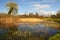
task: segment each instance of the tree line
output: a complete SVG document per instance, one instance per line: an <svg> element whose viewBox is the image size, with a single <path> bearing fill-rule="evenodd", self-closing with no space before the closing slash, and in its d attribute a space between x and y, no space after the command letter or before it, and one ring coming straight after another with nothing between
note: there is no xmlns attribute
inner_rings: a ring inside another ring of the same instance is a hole
<svg viewBox="0 0 60 40"><path fill-rule="evenodd" d="M49 17L54 18L60 18L60 10L55 14L57 15L52 15Z"/></svg>
<svg viewBox="0 0 60 40"><path fill-rule="evenodd" d="M17 3L13 2L10 2L5 5L7 6L9 10L8 13L9 15L13 14L17 14L18 12L18 7ZM31 17L35 18L33 17L38 18L44 18L48 16L39 15L39 13L37 11L34 15L34 13L29 13L29 15L28 15L25 13L24 15L20 15L20 17L25 17L23 18ZM55 14L57 15L50 15L51 18L60 18L60 10Z"/></svg>
<svg viewBox="0 0 60 40"><path fill-rule="evenodd" d="M60 18L60 11L57 11L56 15L52 15L48 16L39 15L39 13L37 11L34 15L34 13L30 13L27 15L26 13L22 15L20 15L20 17L24 17L25 18L29 17L36 18Z"/></svg>

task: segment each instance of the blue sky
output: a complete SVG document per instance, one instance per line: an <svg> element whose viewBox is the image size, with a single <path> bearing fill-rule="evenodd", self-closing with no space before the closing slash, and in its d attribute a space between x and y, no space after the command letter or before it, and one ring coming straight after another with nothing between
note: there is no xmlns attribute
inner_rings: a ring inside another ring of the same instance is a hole
<svg viewBox="0 0 60 40"><path fill-rule="evenodd" d="M5 7L6 3L10 2L8 1L16 2L18 5L18 13L20 14L24 14L26 11L28 15L28 13L33 13L38 12L40 14L46 15L51 14L55 14L59 9L60 11L60 0L0 0L0 12L8 12L8 10L6 6Z"/></svg>

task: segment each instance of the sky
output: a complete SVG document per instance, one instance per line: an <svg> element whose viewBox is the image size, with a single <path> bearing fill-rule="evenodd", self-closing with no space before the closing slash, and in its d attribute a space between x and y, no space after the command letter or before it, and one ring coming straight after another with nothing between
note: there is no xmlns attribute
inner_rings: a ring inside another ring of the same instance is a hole
<svg viewBox="0 0 60 40"><path fill-rule="evenodd" d="M6 6L6 3L11 2L16 2L18 5L18 14L24 14L26 11L27 14L32 13L38 12L40 15L44 14L42 15L47 15L56 14L57 11L60 10L60 0L0 0L0 12L8 12L8 10Z"/></svg>

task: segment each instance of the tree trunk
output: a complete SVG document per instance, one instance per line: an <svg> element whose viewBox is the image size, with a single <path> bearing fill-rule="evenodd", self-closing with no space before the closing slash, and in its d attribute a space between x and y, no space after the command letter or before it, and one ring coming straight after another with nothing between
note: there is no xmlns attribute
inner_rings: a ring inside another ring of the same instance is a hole
<svg viewBox="0 0 60 40"><path fill-rule="evenodd" d="M13 10L13 8L11 8L8 13L9 14L11 14Z"/></svg>

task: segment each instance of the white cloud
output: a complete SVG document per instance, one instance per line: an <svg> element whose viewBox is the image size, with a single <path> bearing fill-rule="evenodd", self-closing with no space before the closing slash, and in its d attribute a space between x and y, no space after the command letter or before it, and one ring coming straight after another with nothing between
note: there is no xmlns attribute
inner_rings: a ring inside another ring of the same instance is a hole
<svg viewBox="0 0 60 40"><path fill-rule="evenodd" d="M40 14L43 15L47 16L56 14L56 12L54 11L42 11L44 10L40 11Z"/></svg>
<svg viewBox="0 0 60 40"><path fill-rule="evenodd" d="M34 8L38 10L41 9L46 9L50 7L50 5L44 5L40 4L36 4L32 6L36 7Z"/></svg>
<svg viewBox="0 0 60 40"><path fill-rule="evenodd" d="M34 5L33 5L35 9L36 10L40 11L40 13L39 11L40 15L45 15L45 16L57 14L55 13L57 12L50 10L51 5L47 4L36 4Z"/></svg>

